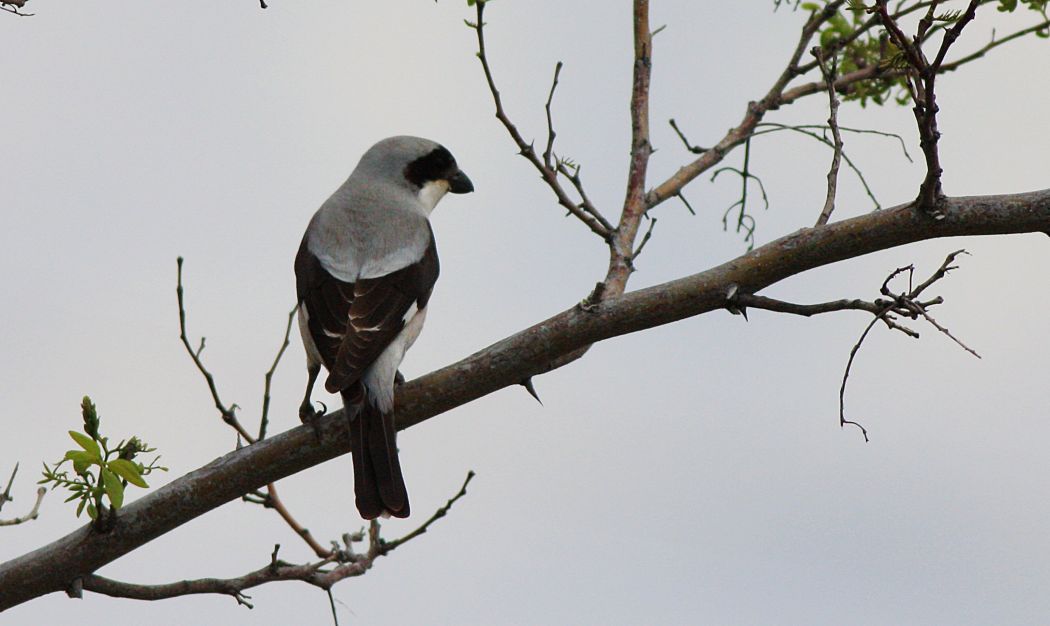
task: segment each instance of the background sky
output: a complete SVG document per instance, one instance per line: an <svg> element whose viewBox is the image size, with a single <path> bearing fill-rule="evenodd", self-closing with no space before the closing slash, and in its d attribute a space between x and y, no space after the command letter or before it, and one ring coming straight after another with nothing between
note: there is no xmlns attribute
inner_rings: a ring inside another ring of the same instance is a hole
<svg viewBox="0 0 1050 626"><path fill-rule="evenodd" d="M878 326L860 351L850 381L846 408L872 435L838 427L837 394L846 358L869 318L853 311L807 320L753 310L749 322L721 311L596 345L583 360L535 380L543 407L518 388L506 389L401 433L399 443L415 516L383 525L389 539L406 533L455 492L470 468L478 472L467 496L428 533L334 590L343 624L1037 624L1050 615L1050 474L1047 390L1050 243L1044 235L933 241L874 254L786 280L765 293L801 302L873 296L890 270L914 262L924 277L958 247L973 253L934 292L948 300L936 317L985 358L976 360L927 326L918 342ZM84 393L98 403L104 432L116 439L134 434L159 447L171 472L151 480L157 486L228 452L235 443L178 339L174 259L184 255L190 334L209 338L204 355L226 401L239 403L246 423L259 413L263 381L295 297L292 262L306 222L376 139L414 133L445 143L475 183L477 193L447 198L433 215L443 267L423 334L401 368L411 378L443 366L580 301L606 271L605 245L558 207L493 117L464 1L273 1L265 12L253 2L34 2L32 19L0 14L3 184L0 193L0 476L23 464L4 518L29 509L40 463L62 457ZM592 199L612 217L622 200L629 142L630 10L628 2L534 0L492 3L487 15L491 62L509 111L526 137L545 138L543 110L555 61L566 63L555 100L559 153L579 161ZM804 17L760 0L715 3L665 0L652 5L652 26L668 25L654 40L652 185L690 159L665 121L673 116L697 144L711 145L766 91L787 60ZM1048 187L1050 84L1045 73L1050 43L1032 38L938 80L945 191L951 195L1007 193ZM276 542L287 561L313 556L274 513L238 500L99 570L104 576L144 583L240 575L265 564ZM4 613L2 624L330 624L327 596L303 583L281 583L251 590L252 612L225 596L181 598L154 603L52 594ZM745 252L740 235L721 232L721 213L739 195L738 179L698 180L685 191L698 215L671 201L653 211L659 222L630 285L634 289L702 270ZM823 203L828 150L802 136L774 135L754 140L751 165L770 193L770 209L755 206L759 244L813 223ZM353 505L350 459L342 457L278 483L287 505L323 542L362 526ZM913 199L925 168L906 161L894 139L847 135L845 145L885 207ZM0 531L0 561L50 542L80 525L59 493L47 495L38 521ZM306 372L296 336L274 380L273 431L294 427ZM845 105L840 123L902 133L912 157L920 157L909 108ZM985 8L957 45L961 52L1024 22ZM855 177L843 169L836 220L873 210ZM821 123L828 115L820 94L769 116L769 122Z"/></svg>

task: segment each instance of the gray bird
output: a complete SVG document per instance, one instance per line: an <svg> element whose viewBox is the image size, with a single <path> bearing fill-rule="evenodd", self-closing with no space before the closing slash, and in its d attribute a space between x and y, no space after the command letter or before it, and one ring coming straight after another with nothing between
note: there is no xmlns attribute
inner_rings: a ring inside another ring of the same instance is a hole
<svg viewBox="0 0 1050 626"><path fill-rule="evenodd" d="M399 365L422 328L431 292L439 273L438 257L428 216L446 192L461 194L473 191L473 185L446 148L430 140L405 135L383 139L366 152L351 175L314 214L305 233L295 261L299 325L307 355L308 382L299 417L306 423L315 416L310 395L322 364L328 372L325 390L340 394L350 424L356 505L365 520L382 516L407 517L411 509L398 458L394 420L394 387Z"/></svg>

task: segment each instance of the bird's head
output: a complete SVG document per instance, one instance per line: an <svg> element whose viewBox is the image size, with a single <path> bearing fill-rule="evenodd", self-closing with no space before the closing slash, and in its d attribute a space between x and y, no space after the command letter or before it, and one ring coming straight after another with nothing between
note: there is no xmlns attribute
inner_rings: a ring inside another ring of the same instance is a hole
<svg viewBox="0 0 1050 626"><path fill-rule="evenodd" d="M474 191L473 183L459 167L451 153L443 146L431 140L410 136L395 136L380 141L370 148L362 158L359 168L364 167L378 174L395 177L395 184L408 186L418 198L428 214L447 192L461 194Z"/></svg>

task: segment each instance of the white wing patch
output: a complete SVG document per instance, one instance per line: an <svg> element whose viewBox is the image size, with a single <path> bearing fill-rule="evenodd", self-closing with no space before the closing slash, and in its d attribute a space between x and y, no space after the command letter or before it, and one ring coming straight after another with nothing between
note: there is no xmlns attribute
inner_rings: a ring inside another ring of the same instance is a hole
<svg viewBox="0 0 1050 626"><path fill-rule="evenodd" d="M376 408L386 414L394 409L394 395L393 390L395 375L405 354L421 332L426 316L426 308L420 309L413 303L404 316L405 326L362 375L361 379L370 397L374 400Z"/></svg>
<svg viewBox="0 0 1050 626"><path fill-rule="evenodd" d="M309 327L309 314L307 310L305 302L301 302L298 308L298 323L309 365L314 366L318 366L322 363L322 359L311 334Z"/></svg>

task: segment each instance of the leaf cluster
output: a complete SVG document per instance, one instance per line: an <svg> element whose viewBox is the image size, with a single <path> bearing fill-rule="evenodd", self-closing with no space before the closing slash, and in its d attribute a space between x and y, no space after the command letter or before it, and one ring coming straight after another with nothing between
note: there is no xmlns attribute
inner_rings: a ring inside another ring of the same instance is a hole
<svg viewBox="0 0 1050 626"><path fill-rule="evenodd" d="M130 484L142 488L149 487L143 477L156 470L167 471L167 467L158 466L159 456L155 457L148 465L134 460L141 454L156 451L134 436L111 447L108 438L100 434L100 420L96 407L89 397L85 396L80 407L84 426L83 432L72 430L68 433L78 447L67 451L62 459L52 466L44 463L43 478L37 484L50 485L52 490L63 487L71 493L65 501L79 500L76 511L77 518L86 510L91 520L98 522L105 513L107 502L111 516L123 505L126 486ZM61 467L67 463L71 464L72 472Z"/></svg>

